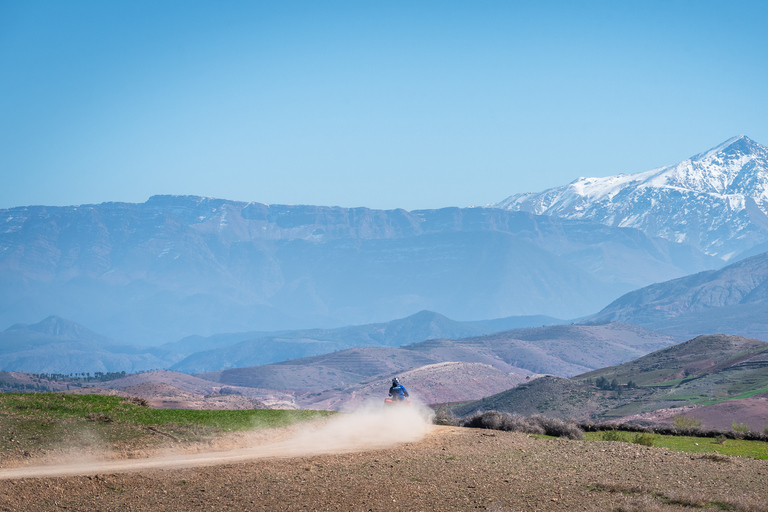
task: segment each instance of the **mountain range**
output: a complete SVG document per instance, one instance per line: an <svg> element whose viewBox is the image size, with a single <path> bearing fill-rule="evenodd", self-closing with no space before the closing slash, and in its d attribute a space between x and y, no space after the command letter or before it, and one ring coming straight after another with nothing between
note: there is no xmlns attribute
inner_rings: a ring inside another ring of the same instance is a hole
<svg viewBox="0 0 768 512"><path fill-rule="evenodd" d="M755 253L750 251L756 246L765 244L768 238L768 149L743 135L732 138L713 148L674 165L635 174L622 174L605 177L580 178L567 185L536 193L516 194L494 205L499 208L569 219L589 221L611 226L637 228L650 237L658 237L689 246L727 261Z"/></svg>
<svg viewBox="0 0 768 512"><path fill-rule="evenodd" d="M125 372L130 373L170 367L175 370L188 373L214 371L235 367L259 365L327 353L364 345L396 347L432 338L461 338L486 334L508 329L559 323L556 319L538 316L528 317L513 317L477 322L459 322L429 311L423 311L409 317L388 322L331 329L317 329L293 331L229 333L205 337L189 337L157 347L139 346L118 342L94 332L72 321L54 316L32 325L16 324L0 333L0 371L67 374Z"/></svg>
<svg viewBox="0 0 768 512"><path fill-rule="evenodd" d="M0 324L32 323L51 315L72 319L109 337L139 345L160 344L193 335L207 336L227 332L270 331L366 324L401 318L426 309L464 320L543 314L560 318L574 318L593 313L622 294L645 285L720 266L722 261L684 245L649 237L638 230L491 208L451 208L415 211L307 206L266 205L189 196L155 196L143 204L113 203L65 207L31 206L0 210Z"/></svg>
<svg viewBox="0 0 768 512"><path fill-rule="evenodd" d="M187 357L171 366L171 370L187 373L200 373L233 368L253 366L323 354L355 347L397 347L426 340L441 338L464 338L517 328L557 324L562 322L556 319L542 316L512 317L486 321L458 322L431 311L422 311L408 317L387 322L331 329L313 329L251 335L244 333L237 336L244 341L234 341L236 335L219 335L207 338L194 337L163 345L162 348L188 353Z"/></svg>
<svg viewBox="0 0 768 512"><path fill-rule="evenodd" d="M157 347L141 347L119 342L96 333L74 322L57 317L51 316L35 324L15 324L0 333L0 370L7 371L68 374L73 373L119 372L124 371L128 373L167 366L169 361L177 361L180 357L164 349Z"/></svg>

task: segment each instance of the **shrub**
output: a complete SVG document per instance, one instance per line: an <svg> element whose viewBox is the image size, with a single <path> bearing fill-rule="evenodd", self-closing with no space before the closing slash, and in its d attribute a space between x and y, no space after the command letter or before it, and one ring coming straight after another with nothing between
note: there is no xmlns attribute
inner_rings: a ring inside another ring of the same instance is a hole
<svg viewBox="0 0 768 512"><path fill-rule="evenodd" d="M720 434L715 437L715 442L722 445L723 444L725 444L726 440L727 439L725 435Z"/></svg>
<svg viewBox="0 0 768 512"><path fill-rule="evenodd" d="M148 407L149 405L148 401L145 399L141 397L136 396L132 396L127 400L131 403L138 406L144 407Z"/></svg>
<svg viewBox="0 0 768 512"><path fill-rule="evenodd" d="M544 429L521 416L495 411L488 411L486 412L479 412L461 421L459 426L474 428L483 428L496 430L521 432L535 434L544 434Z"/></svg>
<svg viewBox="0 0 768 512"><path fill-rule="evenodd" d="M749 428L745 423L738 423L734 422L732 422L732 428L734 432L738 432L739 433L744 434L748 433L750 429Z"/></svg>
<svg viewBox="0 0 768 512"><path fill-rule="evenodd" d="M537 422L544 430L547 435L559 437L566 437L570 439L583 439L583 431L580 429L575 421L567 421L557 418L547 417L540 415L535 415L530 418L530 420Z"/></svg>
<svg viewBox="0 0 768 512"><path fill-rule="evenodd" d="M686 429L697 429L701 428L701 419L693 417L689 417L681 415L674 416L673 424L675 428Z"/></svg>
<svg viewBox="0 0 768 512"><path fill-rule="evenodd" d="M602 432L602 439L606 441L618 441L622 442L625 441L625 433L615 430L606 430Z"/></svg>
<svg viewBox="0 0 768 512"><path fill-rule="evenodd" d="M512 414L495 411L478 412L458 422L460 426L474 428L483 428L496 430L520 432L531 434L544 434L559 437L566 437L572 439L583 439L583 432L575 421L565 421L561 419L535 415L527 418L516 414Z"/></svg>
<svg viewBox="0 0 768 512"><path fill-rule="evenodd" d="M654 446L655 442L655 435L647 433L638 433L633 437L632 443L641 445L646 446Z"/></svg>
<svg viewBox="0 0 768 512"><path fill-rule="evenodd" d="M433 419L433 424L440 425L455 426L458 424L458 420L454 414L451 410L445 407L439 407L435 412Z"/></svg>

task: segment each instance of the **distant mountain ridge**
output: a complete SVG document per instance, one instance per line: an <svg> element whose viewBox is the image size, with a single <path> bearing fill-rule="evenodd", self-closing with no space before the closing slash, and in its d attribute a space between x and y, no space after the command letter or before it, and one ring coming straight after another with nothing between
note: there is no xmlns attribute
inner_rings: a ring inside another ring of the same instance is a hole
<svg viewBox="0 0 768 512"><path fill-rule="evenodd" d="M674 344L677 340L633 325L614 323L599 325L569 325L510 330L488 335L454 340L440 339L429 340L400 347L360 347L327 354L260 366L228 369L197 375L209 380L228 385L311 393L334 390L343 395L347 387L356 385L378 375L385 380L394 374L428 365L447 362L480 363L508 373L526 375L546 373L567 376L633 359L649 352Z"/></svg>
<svg viewBox="0 0 768 512"><path fill-rule="evenodd" d="M366 324L406 316L425 309L465 320L540 314L569 319L590 314L623 293L640 286L719 266L721 262L688 247L647 236L636 230L489 208L451 208L413 211L309 206L267 205L188 196L156 196L141 204L112 203L66 207L31 206L0 210L0 323L30 322L53 314L77 321L111 337L139 344L159 344L190 335L208 335L224 332L267 331Z"/></svg>
<svg viewBox="0 0 768 512"><path fill-rule="evenodd" d="M742 135L730 139L710 150L694 156L678 164L635 174L623 174L601 178L580 178L570 184L541 192L514 195L494 205L500 208L571 219L588 220L606 225L636 228L651 236L689 245L709 254L728 260L768 240L768 149Z"/></svg>
<svg viewBox="0 0 768 512"><path fill-rule="evenodd" d="M124 371L128 373L153 369L169 368L188 373L220 370L229 368L271 363L332 352L362 346L399 346L433 338L458 338L491 333L506 329L559 323L556 319L538 316L530 317L514 317L474 322L459 322L429 311L423 311L409 317L382 323L331 329L316 329L296 331L235 333L215 335L208 338L198 336L190 337L158 347L142 347L119 342L96 333L72 321L54 316L49 317L33 325L17 324L0 333L0 371L68 374Z"/></svg>
<svg viewBox="0 0 768 512"><path fill-rule="evenodd" d="M408 317L387 322L331 329L316 329L292 331L257 336L225 346L214 346L207 350L200 348L204 345L198 340L194 340L195 352L172 366L170 370L188 373L201 373L226 369L260 365L318 355L356 347L397 347L435 338L464 338L488 334L507 329L557 324L561 322L556 319L541 316L504 318L486 321L460 322L430 311L422 311ZM163 348L186 352L185 339L175 343L162 345Z"/></svg>
<svg viewBox="0 0 768 512"><path fill-rule="evenodd" d="M119 342L93 332L77 323L51 315L39 323L31 325L17 324L0 333L0 370L37 373L53 373L64 374L85 372L92 373L101 372L105 373L125 371L129 373L163 367L180 358L160 347L141 347Z"/></svg>
<svg viewBox="0 0 768 512"><path fill-rule="evenodd" d="M707 271L648 286L629 293L617 299L595 315L587 318L585 322L627 322L683 338L709 333L733 334L768 340L768 252L733 263L719 270Z"/></svg>

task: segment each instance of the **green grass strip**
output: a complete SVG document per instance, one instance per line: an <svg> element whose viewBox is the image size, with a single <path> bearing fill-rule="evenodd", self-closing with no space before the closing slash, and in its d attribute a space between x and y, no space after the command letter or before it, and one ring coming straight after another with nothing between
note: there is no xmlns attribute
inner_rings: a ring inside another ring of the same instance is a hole
<svg viewBox="0 0 768 512"><path fill-rule="evenodd" d="M714 438L710 438L686 436L671 436L654 434L654 444L652 445L686 453L714 454L746 457L756 459L768 459L768 442L754 441L727 439L719 441ZM634 439L635 433L616 431L607 431L613 433L608 436L617 441L630 442ZM586 432L584 440L593 441L604 441L604 432Z"/></svg>
<svg viewBox="0 0 768 512"><path fill-rule="evenodd" d="M77 395L58 393L9 393L0 395L0 414L44 419L85 418L90 414L103 414L115 422L139 425L163 425L170 424L202 426L231 431L278 427L314 419L332 414L327 411L295 410L206 410L160 409L135 405L118 396L86 395Z"/></svg>

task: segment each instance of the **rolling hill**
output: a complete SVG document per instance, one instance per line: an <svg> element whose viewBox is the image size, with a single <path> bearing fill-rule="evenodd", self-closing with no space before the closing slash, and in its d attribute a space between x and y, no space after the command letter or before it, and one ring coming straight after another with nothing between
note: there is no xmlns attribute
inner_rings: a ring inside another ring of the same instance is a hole
<svg viewBox="0 0 768 512"><path fill-rule="evenodd" d="M494 332L504 327L557 323L556 319L538 316L528 317L514 317L474 322L457 322L436 313L424 311L406 318L383 323L330 329L317 329L298 331L230 333L206 337L194 336L158 347L141 347L115 341L94 332L72 321L56 317L50 317L34 325L16 324L0 334L0 370L36 373L105 373L125 371L129 373L170 367L188 373L267 363L326 353L363 345L397 346L434 337L460 337Z"/></svg>
<svg viewBox="0 0 768 512"><path fill-rule="evenodd" d="M457 414L469 414L476 411L493 409L522 414L538 413L587 421L627 418L641 419L643 414L663 409L680 410L679 414L704 415L708 407L722 408L725 401L753 399L758 400L768 425L768 401L761 397L768 397L768 343L736 336L720 335L706 335L660 350L626 363L589 372L567 379L552 377L541 378L509 390L457 408Z"/></svg>
<svg viewBox="0 0 768 512"><path fill-rule="evenodd" d="M587 322L621 321L643 326L678 337L690 337L705 333L721 333L739 335L768 340L768 253L763 253L729 265L719 270L707 271L665 282L654 284L629 293L617 299L595 315L587 318Z"/></svg>
<svg viewBox="0 0 768 512"><path fill-rule="evenodd" d="M437 404L451 402L474 400L508 389L528 380L530 376L504 372L492 366L481 363L446 362L427 365L398 373L401 380L408 383L407 387L412 399L427 404ZM379 403L387 396L390 380L389 375L375 377L345 388L340 393L336 388L316 393L310 393L297 396L297 402L301 407L310 409L351 410L368 402Z"/></svg>
<svg viewBox="0 0 768 512"><path fill-rule="evenodd" d="M339 407L346 398L355 396L370 383L377 382L376 386L384 386L393 375L419 371L432 365L450 363L454 365L441 367L442 385L433 380L440 393L435 392L435 400L442 402L464 400L468 392L457 387L449 394L450 384L466 378L460 373L469 368L494 376L495 382L521 381L526 377L542 373L570 375L630 360L640 355L673 344L675 339L624 323L587 326L575 325L513 330L484 336L453 340L437 339L399 347L361 347L328 354L266 365L204 373L197 376L220 384L290 391L306 395L306 403L321 402ZM425 396L431 396L429 391L423 391Z"/></svg>
<svg viewBox="0 0 768 512"><path fill-rule="evenodd" d="M195 352L172 366L171 370L187 373L201 373L233 368L262 365L287 360L313 356L356 347L369 346L381 346L396 347L434 338L464 338L515 328L556 324L561 322L554 318L541 316L513 317L485 321L463 322L455 321L437 313L422 311L408 317L388 322L330 329L316 329L263 333L247 339L248 333L214 336L210 338L197 337L163 345L167 349L179 352Z"/></svg>

